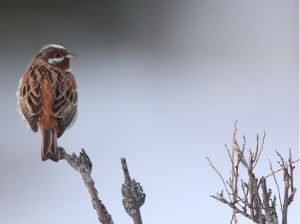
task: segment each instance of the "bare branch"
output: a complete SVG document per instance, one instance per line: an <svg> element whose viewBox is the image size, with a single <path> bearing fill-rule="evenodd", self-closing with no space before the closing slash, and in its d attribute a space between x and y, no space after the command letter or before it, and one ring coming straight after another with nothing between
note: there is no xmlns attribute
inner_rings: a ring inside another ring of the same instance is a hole
<svg viewBox="0 0 300 224"><path fill-rule="evenodd" d="M292 193L294 191L293 180L293 171L294 167L290 164L292 163L292 158L291 149L289 149L289 159L288 159L290 167L290 174L291 188Z"/></svg>
<svg viewBox="0 0 300 224"><path fill-rule="evenodd" d="M300 161L300 159L297 160L286 166L270 174L265 177L266 178L267 178L276 173L280 171L289 167L290 165Z"/></svg>
<svg viewBox="0 0 300 224"><path fill-rule="evenodd" d="M230 224L232 224L232 222L235 216L235 213L233 213L232 218L230 222Z"/></svg>
<svg viewBox="0 0 300 224"><path fill-rule="evenodd" d="M235 139L236 131L236 122L235 125L235 129L233 135L232 152L231 154L225 144L231 163L232 170L229 172L231 173L229 181L225 181L233 193L230 194L222 176L221 175L212 164L208 158L210 165L220 176L228 194L229 200L225 199L223 195L223 191L215 196L210 196L227 205L233 209L233 214L230 223L234 220L236 221L236 213L239 213L259 224L278 224L278 217L276 211L276 196L271 200L272 191L270 188L267 191L266 178L273 175L277 186L281 207L283 214L287 214L287 207L293 200L296 190L295 188L289 197L288 196L287 191L285 191L284 203L282 205L280 192L278 184L274 174L281 170L284 170L284 179L286 188L294 186L292 180L294 167L291 165L299 160L292 162L291 152L289 158L289 163L286 163L278 152L277 153L280 157L282 162L279 163L282 168L274 172L273 173L271 161L269 160L270 164L271 174L260 179L259 183L253 172L258 162L263 149L264 142L266 135L265 131L260 150L259 152L259 139L257 134L257 143L256 150L253 154L250 147L249 154L249 161L246 160L244 154L246 141L244 136L244 141L242 150ZM241 198L238 194L238 188L237 184L239 175L239 167L240 161L248 171L248 184L241 180L241 185L244 196ZM260 197L259 190L260 186L262 191L262 198ZM237 157L237 161L235 162L234 152L236 152ZM248 207L250 210L250 214L247 213ZM290 175L288 172L288 166L290 169ZM232 201L230 195L232 195L233 199Z"/></svg>
<svg viewBox="0 0 300 224"><path fill-rule="evenodd" d="M259 159L261 153L263 149L264 142L266 134L264 130L264 135L262 143L260 152L259 153L256 161L252 169L253 171ZM255 161L256 158L256 154L254 159Z"/></svg>
<svg viewBox="0 0 300 224"><path fill-rule="evenodd" d="M65 150L61 147L58 147L58 154L59 160L65 159L72 167L80 173L84 182L86 187L87 187L91 197L93 206L96 210L99 218L99 221L103 223L104 224L112 224L114 223L112 219L111 220L111 216L106 209L104 205L98 197L98 193L94 185L94 181L91 176L92 168L92 164L88 156L84 150L83 148L81 153L80 151L80 155L81 156L77 157L74 152L72 155L67 154Z"/></svg>
<svg viewBox="0 0 300 224"><path fill-rule="evenodd" d="M211 163L208 157L206 157L209 162L211 167L218 173L222 180L228 195L230 200L230 202L232 202L231 199L230 195L224 181L221 175Z"/></svg>
<svg viewBox="0 0 300 224"><path fill-rule="evenodd" d="M279 153L279 152L276 151L277 155L281 158L282 164L279 163L281 162L277 162L283 167L284 167L284 161L282 157Z"/></svg>
<svg viewBox="0 0 300 224"><path fill-rule="evenodd" d="M238 153L239 160L241 160L242 164L245 166L248 171L249 171L249 167L244 156L245 142L246 142L244 138L243 150L241 151L238 144L237 143L236 141L234 146L234 144L231 145L234 147L235 147Z"/></svg>
<svg viewBox="0 0 300 224"><path fill-rule="evenodd" d="M256 160L258 151L259 143L259 136L257 133L257 144L254 158L254 162Z"/></svg>
<svg viewBox="0 0 300 224"><path fill-rule="evenodd" d="M142 224L141 214L140 211L140 207L144 204L146 196L146 194L142 192L144 191L140 185L141 184L137 182L133 179L131 180L129 173L128 167L125 158L121 158L122 168L124 173L125 181L125 182L122 186L122 194L124 198L123 199L123 205L125 210L129 216L133 219L134 223L135 224Z"/></svg>
<svg viewBox="0 0 300 224"><path fill-rule="evenodd" d="M227 150L229 157L232 163L232 158L228 148L226 144L225 145L225 146Z"/></svg>
<svg viewBox="0 0 300 224"><path fill-rule="evenodd" d="M285 181L284 199L283 209L282 214L282 224L287 224L287 213L289 202L288 194L289 184L289 180L288 176L286 176Z"/></svg>
<svg viewBox="0 0 300 224"><path fill-rule="evenodd" d="M290 205L293 200L293 198L297 190L295 187L289 198L289 202L288 205Z"/></svg>
<svg viewBox="0 0 300 224"><path fill-rule="evenodd" d="M277 186L279 196L281 208L281 213L282 211L282 203L280 193L279 187L275 176L274 173L273 175L275 182ZM271 162L269 158L270 168L272 172L273 173L272 167L272 163Z"/></svg>
<svg viewBox="0 0 300 224"><path fill-rule="evenodd" d="M249 179L248 183L250 195L250 206L249 206L251 213L251 217L254 222L254 218L253 201L254 198L253 193L253 187L252 180L253 176L252 171L252 165L253 161L252 157L251 148L250 151L249 165L249 169L248 173Z"/></svg>
<svg viewBox="0 0 300 224"><path fill-rule="evenodd" d="M232 154L231 158L232 166L232 180L231 184L232 186L232 193L234 194L233 196L233 200L235 203L236 199L237 193L234 188L235 179L234 178L235 176L237 181L237 177L235 173L234 166L234 156L235 148L233 144L236 142L235 138L236 134L237 128L236 129L237 119L234 125L233 141L232 144L233 148L232 146ZM235 211L233 211L234 216L235 224L237 223Z"/></svg>
<svg viewBox="0 0 300 224"><path fill-rule="evenodd" d="M277 152L278 156L281 158L282 164L279 163L284 171L284 180L285 184L284 193L284 199L282 211L282 224L287 224L287 215L288 207L291 203L293 200L294 196L296 192L296 189L293 190L290 196L288 196L289 189L291 186L292 179L293 167L290 165L292 164L291 161L292 161L291 156L291 149L289 152L289 164L286 163L283 159L281 155ZM289 166L291 171L291 176L289 175L287 166Z"/></svg>
<svg viewBox="0 0 300 224"><path fill-rule="evenodd" d="M229 202L223 197L218 198L218 197L211 195L209 196L213 198L214 198L223 203L226 204L234 210L235 210L236 213L239 213L246 217L250 219L252 219L250 215L249 215L245 212L241 210L236 207L231 203ZM218 196L220 196L219 193Z"/></svg>
<svg viewBox="0 0 300 224"><path fill-rule="evenodd" d="M278 217L276 211L276 198L274 194L273 202L270 198L272 193L271 189L270 188L268 193L267 191L266 180L263 176L260 180L262 192L263 200L265 211L265 219L268 224L278 224ZM269 201L271 200L272 204L270 205L269 206Z"/></svg>
<svg viewBox="0 0 300 224"><path fill-rule="evenodd" d="M247 205L249 208L248 197L248 187L245 182L243 182L242 178L241 180L241 184L244 195L245 200L244 204L245 204L244 210L246 213L247 209ZM245 193L244 187L246 186L247 190L247 193Z"/></svg>

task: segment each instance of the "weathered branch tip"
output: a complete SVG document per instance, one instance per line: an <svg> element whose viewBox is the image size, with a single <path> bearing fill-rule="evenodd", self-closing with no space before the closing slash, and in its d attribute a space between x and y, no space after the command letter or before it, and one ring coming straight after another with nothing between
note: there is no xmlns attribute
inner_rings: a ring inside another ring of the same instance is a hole
<svg viewBox="0 0 300 224"><path fill-rule="evenodd" d="M123 205L125 210L129 216L133 219L134 223L135 224L142 224L141 214L140 212L140 208L145 202L146 194L144 193L141 185L133 179L131 180L129 173L128 168L126 161L126 159L122 157L121 160L123 172L124 172L125 182L122 186L121 190L123 198Z"/></svg>
<svg viewBox="0 0 300 224"><path fill-rule="evenodd" d="M89 157L83 148L81 153L80 154L78 158L75 153L72 153L72 155L69 155L62 147L58 147L58 156L59 160L63 160L62 159L66 160L69 164L71 166L80 173L84 182L86 187L87 187L89 192L92 199L92 203L94 208L97 212L99 219L99 221L103 223L104 224L112 224L114 223L111 217L106 208L102 203L98 196L98 193L94 185L94 181L91 176L92 168L92 163Z"/></svg>

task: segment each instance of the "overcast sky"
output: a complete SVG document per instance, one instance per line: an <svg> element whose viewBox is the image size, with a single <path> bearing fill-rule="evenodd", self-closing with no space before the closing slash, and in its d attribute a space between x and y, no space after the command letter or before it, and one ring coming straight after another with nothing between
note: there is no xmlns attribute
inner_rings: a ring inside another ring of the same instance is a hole
<svg viewBox="0 0 300 224"><path fill-rule="evenodd" d="M299 6L296 0L263 1L253 0L236 1L194 0L108 1L36 1L1 2L0 15L0 103L1 107L0 126L1 145L0 158L0 223L27 224L99 223L96 212L92 206L90 197L80 175L63 160L56 163L50 161L42 162L40 156L41 132L35 134L25 126L16 110L17 99L15 95L19 80L30 62L43 45L52 43L61 45L79 56L72 60L72 69L77 81L79 96L79 117L73 128L65 133L57 143L69 152L78 154L83 147L93 162L93 177L101 199L116 224L129 224L133 222L125 212L122 203L121 186L124 181L120 158L126 157L131 177L140 182L147 196L141 212L144 223L230 223L232 212L229 207L210 197L225 188L218 175L208 164L207 156L227 181L230 176L231 165L224 144L231 145L235 119L237 122L237 140L241 145L245 134L247 142L245 148L255 150L257 133L262 138L265 130L266 137L263 151L255 171L258 178L270 174L268 158L272 161L274 170L279 169L277 151L286 159L291 148L294 160L299 159L299 72L298 68ZM299 190L288 212L288 223L293 224L299 223ZM295 164L294 185L299 189L299 164ZM278 199L277 188L271 176L267 181L267 187L272 188ZM283 198L282 171L277 176ZM238 215L239 223L253 223L245 217ZM241 178L247 180L247 172L241 171ZM277 210L281 221L279 206Z"/></svg>

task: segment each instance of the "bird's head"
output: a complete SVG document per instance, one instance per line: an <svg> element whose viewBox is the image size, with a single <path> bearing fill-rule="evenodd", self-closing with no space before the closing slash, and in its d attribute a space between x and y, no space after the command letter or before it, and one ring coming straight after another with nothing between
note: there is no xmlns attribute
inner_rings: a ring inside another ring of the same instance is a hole
<svg viewBox="0 0 300 224"><path fill-rule="evenodd" d="M40 51L35 58L40 59L46 62L47 63L59 68L66 72L70 72L71 70L70 60L73 58L77 57L78 56L74 54L69 52L62 46L54 44L48 44L50 45L45 45Z"/></svg>

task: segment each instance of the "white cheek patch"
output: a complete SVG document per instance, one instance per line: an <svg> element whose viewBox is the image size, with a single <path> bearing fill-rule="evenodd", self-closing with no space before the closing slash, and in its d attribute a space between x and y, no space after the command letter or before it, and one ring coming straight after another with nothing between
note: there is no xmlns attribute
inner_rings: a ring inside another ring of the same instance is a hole
<svg viewBox="0 0 300 224"><path fill-rule="evenodd" d="M64 57L60 58L49 58L48 61L49 64L55 65L62 61L64 58Z"/></svg>
<svg viewBox="0 0 300 224"><path fill-rule="evenodd" d="M70 68L66 70L64 71L66 72L71 72L71 68Z"/></svg>

